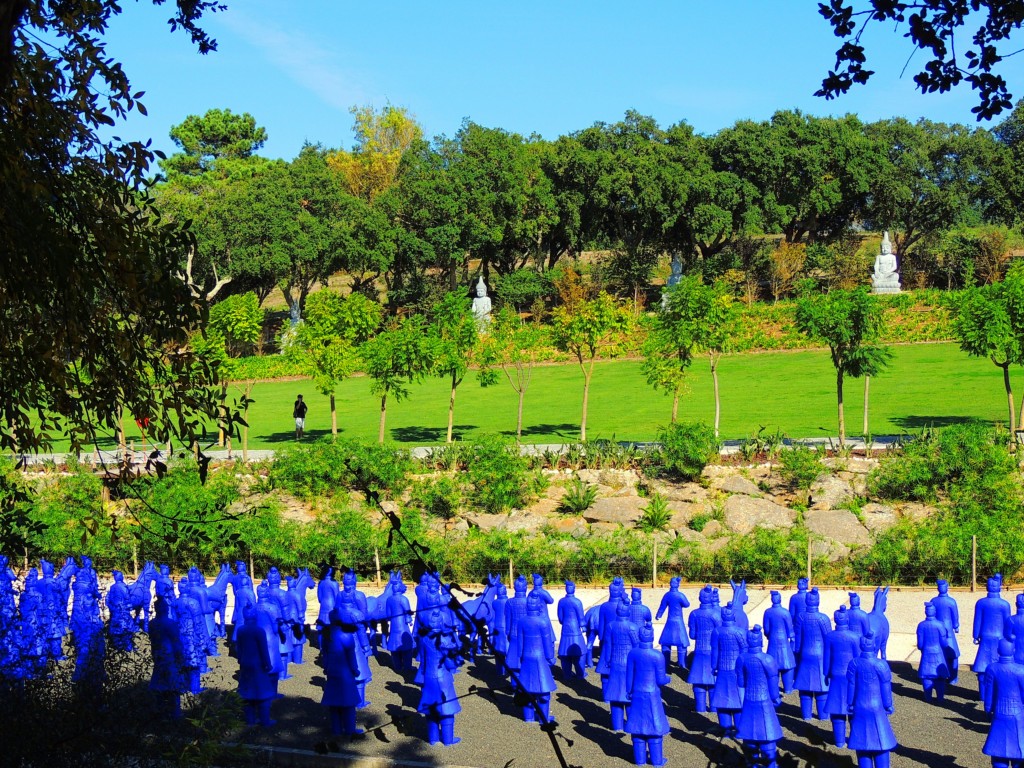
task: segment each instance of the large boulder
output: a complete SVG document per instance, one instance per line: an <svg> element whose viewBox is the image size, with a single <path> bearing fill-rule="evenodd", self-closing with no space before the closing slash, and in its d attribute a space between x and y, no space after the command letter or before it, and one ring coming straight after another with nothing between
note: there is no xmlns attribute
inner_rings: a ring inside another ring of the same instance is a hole
<svg viewBox="0 0 1024 768"><path fill-rule="evenodd" d="M732 494L743 494L753 496L761 495L761 491L760 487L749 479L738 474L715 479L712 483L712 487L724 492Z"/></svg>
<svg viewBox="0 0 1024 768"><path fill-rule="evenodd" d="M724 505L724 523L729 530L742 535L748 534L756 528L789 528L796 522L796 512L769 500L737 494L728 497Z"/></svg>
<svg viewBox="0 0 1024 768"><path fill-rule="evenodd" d="M549 522L549 527L558 533L567 534L576 539L586 536L589 532L589 528L585 520L581 517L562 516L555 519Z"/></svg>
<svg viewBox="0 0 1024 768"><path fill-rule="evenodd" d="M470 514L466 518L470 525L485 531L497 529L511 531L539 531L547 522L546 518L528 512L516 511L510 514Z"/></svg>
<svg viewBox="0 0 1024 768"><path fill-rule="evenodd" d="M826 475L819 477L810 487L810 505L816 509L834 509L842 504L855 498L856 494L849 483L833 475Z"/></svg>
<svg viewBox="0 0 1024 768"><path fill-rule="evenodd" d="M583 513L585 520L590 523L609 523L630 526L634 525L640 520L649 500L636 496L620 496L609 498L598 498L590 508Z"/></svg>
<svg viewBox="0 0 1024 768"><path fill-rule="evenodd" d="M872 544L872 538L869 532L861 523L852 511L841 509L825 509L821 510L810 510L805 514L804 521L809 531L822 539L840 544L851 549Z"/></svg>
<svg viewBox="0 0 1024 768"><path fill-rule="evenodd" d="M871 502L864 505L861 509L861 516L864 524L867 529L876 535L895 525L898 519L896 512L892 507L878 503Z"/></svg>

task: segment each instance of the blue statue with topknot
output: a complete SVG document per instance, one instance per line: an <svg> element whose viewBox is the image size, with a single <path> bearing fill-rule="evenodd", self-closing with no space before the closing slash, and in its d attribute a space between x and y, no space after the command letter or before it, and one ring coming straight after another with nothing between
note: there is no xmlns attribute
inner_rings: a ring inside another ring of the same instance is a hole
<svg viewBox="0 0 1024 768"><path fill-rule="evenodd" d="M654 649L654 630L648 621L638 632L639 644L630 650L627 657L626 683L629 701L625 726L625 730L632 738L635 765L662 766L667 762L663 755L663 738L670 730L660 689L671 681L666 671L666 660L662 653Z"/></svg>

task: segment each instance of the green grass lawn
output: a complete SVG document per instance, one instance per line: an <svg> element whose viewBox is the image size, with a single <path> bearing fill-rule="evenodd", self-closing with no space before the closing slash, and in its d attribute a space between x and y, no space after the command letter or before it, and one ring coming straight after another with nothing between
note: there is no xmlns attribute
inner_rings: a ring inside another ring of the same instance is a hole
<svg viewBox="0 0 1024 768"><path fill-rule="evenodd" d="M871 382L870 426L872 435L914 433L926 425L942 425L970 419L1005 423L1007 416L1001 371L986 360L968 357L952 343L894 347L891 366ZM721 437L740 438L754 434L761 425L794 437L837 435L834 370L825 351L802 351L725 356L719 366L722 406ZM672 399L653 390L644 379L637 361L599 363L594 373L587 437L642 441L655 438L658 428L669 421ZM524 442L561 443L578 439L582 396L582 375L577 365L538 366L524 403ZM249 411L249 448L272 448L295 439L291 408L296 394L302 393L308 404L307 435L314 438L330 434L329 400L318 393L307 380L260 383L252 391L254 402ZM433 378L413 388L411 396L402 402L388 401L387 437L407 445L443 442L447 418L448 382ZM455 413L455 436L466 440L484 432L515 433L516 395L502 377L498 385L482 389L471 374L459 389ZM367 440L376 439L380 401L369 393L369 379L361 377L346 381L336 390L340 435ZM689 390L681 400L679 419L713 421L714 406L711 378L706 358L697 358L691 371ZM847 434L860 435L862 424L863 381L846 379ZM1022 380L1014 381L1020 397Z"/></svg>

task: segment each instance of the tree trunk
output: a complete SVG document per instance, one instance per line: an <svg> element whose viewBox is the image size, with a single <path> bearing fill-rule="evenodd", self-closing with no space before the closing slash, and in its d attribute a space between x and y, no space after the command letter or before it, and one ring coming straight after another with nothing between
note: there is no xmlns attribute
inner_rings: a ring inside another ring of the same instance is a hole
<svg viewBox="0 0 1024 768"><path fill-rule="evenodd" d="M711 370L713 381L713 385L715 404L714 431L716 438L719 436L720 418L720 398L719 383L717 373L717 362L714 353L710 353L711 365Z"/></svg>
<svg viewBox="0 0 1024 768"><path fill-rule="evenodd" d="M453 373L451 381L450 401L449 402L446 442L448 443L452 442L453 420L454 408L458 383L454 374Z"/></svg>
<svg viewBox="0 0 1024 768"><path fill-rule="evenodd" d="M592 370L588 371L584 368L584 378L585 376L582 408L581 427L581 442L586 442L586 430L588 406L589 392Z"/></svg>
<svg viewBox="0 0 1024 768"><path fill-rule="evenodd" d="M378 437L378 443L381 444L384 442L386 414L386 402L387 396L385 393L381 398L381 406Z"/></svg>
<svg viewBox="0 0 1024 768"><path fill-rule="evenodd" d="M863 434L865 442L869 433L869 394L870 376L865 376L864 389L863 423Z"/></svg>
<svg viewBox="0 0 1024 768"><path fill-rule="evenodd" d="M517 442L521 440L522 430L523 408L525 393L525 389L519 389L518 394L517 425Z"/></svg>
<svg viewBox="0 0 1024 768"><path fill-rule="evenodd" d="M1013 425L1017 424L1016 417L1015 403L1012 391L1009 369L1009 362L1000 365L1003 371L1004 384L1008 400L1009 420L1011 435L1011 441L1015 440L1015 435L1013 435Z"/></svg>
<svg viewBox="0 0 1024 768"><path fill-rule="evenodd" d="M336 439L338 434L337 425L336 400L335 393L331 392L330 397L331 422L332 438Z"/></svg>
<svg viewBox="0 0 1024 768"><path fill-rule="evenodd" d="M675 424L677 420L678 406L680 397L678 390L674 392L673 399L672 411L671 416L671 423Z"/></svg>
<svg viewBox="0 0 1024 768"><path fill-rule="evenodd" d="M845 442L845 420L844 411L843 390L844 376L842 371L837 371L837 395L838 417L839 439L839 446L844 448Z"/></svg>

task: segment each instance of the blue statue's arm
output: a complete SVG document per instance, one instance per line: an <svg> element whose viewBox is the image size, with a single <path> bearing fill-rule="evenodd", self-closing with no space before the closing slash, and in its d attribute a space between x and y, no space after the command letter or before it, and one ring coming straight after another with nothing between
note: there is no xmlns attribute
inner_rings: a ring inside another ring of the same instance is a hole
<svg viewBox="0 0 1024 768"><path fill-rule="evenodd" d="M660 620L663 614L667 608L668 597L670 593L666 593L662 598L660 602L656 615L655 619Z"/></svg>

